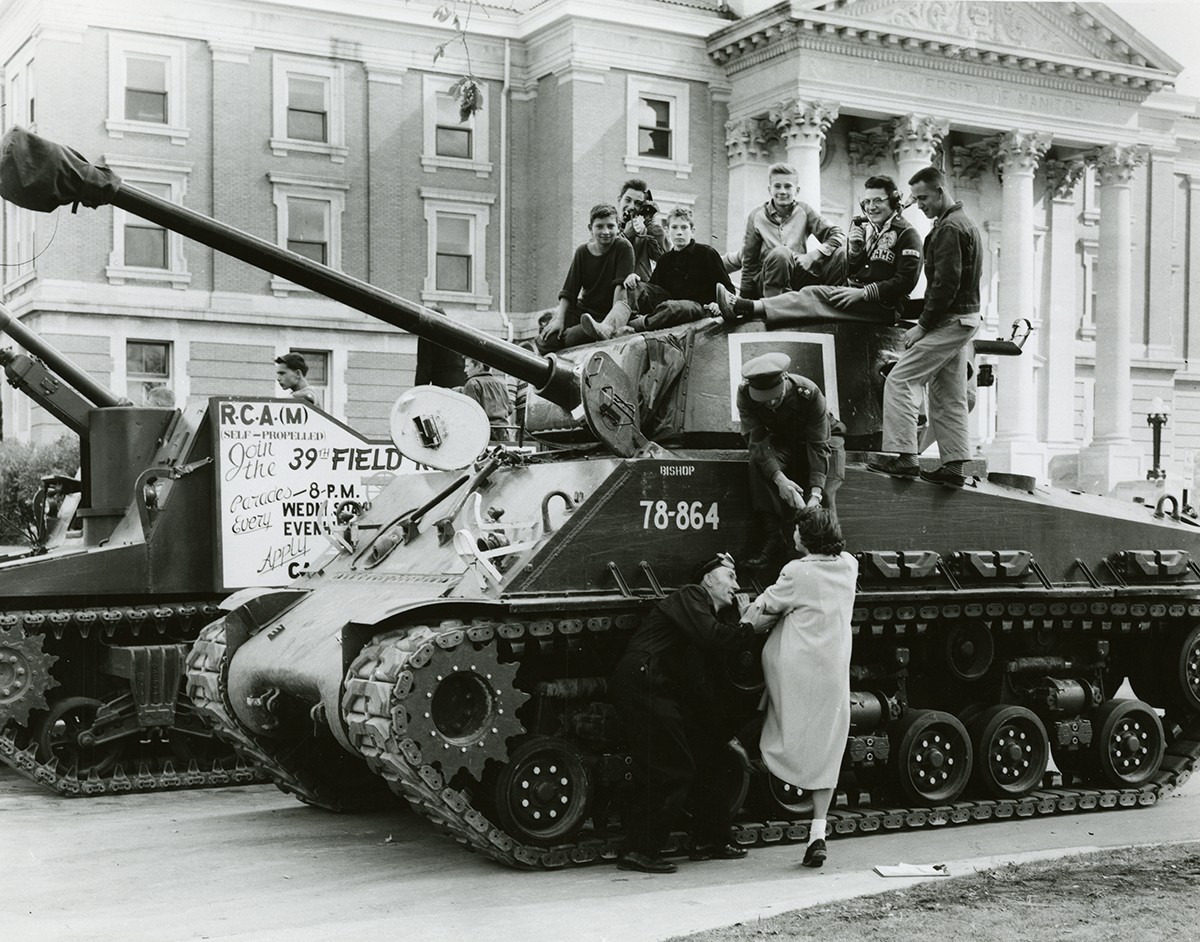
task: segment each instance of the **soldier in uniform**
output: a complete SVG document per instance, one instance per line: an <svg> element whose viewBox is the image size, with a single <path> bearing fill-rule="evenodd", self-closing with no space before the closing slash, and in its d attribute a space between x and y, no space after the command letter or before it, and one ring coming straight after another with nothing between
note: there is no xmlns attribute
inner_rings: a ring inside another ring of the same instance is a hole
<svg viewBox="0 0 1200 942"><path fill-rule="evenodd" d="M823 506L833 509L833 495L844 479L845 457L840 435L833 435L826 399L819 387L806 377L788 372L790 357L779 353L761 355L744 364L736 401L743 435L749 448L751 504L766 534L761 551L746 562L755 567L787 554L795 512L806 506Z"/></svg>

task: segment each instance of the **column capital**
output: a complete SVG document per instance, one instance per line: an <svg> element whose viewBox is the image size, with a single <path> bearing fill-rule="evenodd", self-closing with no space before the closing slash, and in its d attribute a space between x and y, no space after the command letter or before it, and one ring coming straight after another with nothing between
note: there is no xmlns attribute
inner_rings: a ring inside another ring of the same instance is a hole
<svg viewBox="0 0 1200 942"><path fill-rule="evenodd" d="M1117 144L1099 147L1089 158L1096 168L1098 180L1101 186L1119 185L1128 186L1137 167L1145 161L1146 151L1145 147Z"/></svg>
<svg viewBox="0 0 1200 942"><path fill-rule="evenodd" d="M1051 198L1065 200L1073 198L1075 186L1082 177L1086 168L1086 163L1083 158L1077 157L1064 160L1053 158L1042 161L1041 166L1045 175L1046 192Z"/></svg>
<svg viewBox="0 0 1200 942"><path fill-rule="evenodd" d="M1051 145L1051 135L1039 132L1028 132L1020 130L1012 130L999 135L996 144L996 156L1000 173L1032 174L1036 171L1039 161Z"/></svg>
<svg viewBox="0 0 1200 942"><path fill-rule="evenodd" d="M913 114L893 118L891 125L891 137L894 156L897 162L919 160L924 163L932 163L934 156L941 148L942 140L949 132L949 120Z"/></svg>
<svg viewBox="0 0 1200 942"><path fill-rule="evenodd" d="M768 119L778 130L782 139L787 147L806 145L813 147L819 147L823 141L827 130L838 117L839 107L836 103L827 101L807 101L800 98L780 103L770 110Z"/></svg>
<svg viewBox="0 0 1200 942"><path fill-rule="evenodd" d="M877 126L863 131L849 131L848 136L848 153L851 170L855 173L862 174L883 161L891 153L892 139L885 127Z"/></svg>
<svg viewBox="0 0 1200 942"><path fill-rule="evenodd" d="M955 144L951 151L951 167L954 180L956 186L975 187L986 172L994 171L997 157L997 141L994 137L970 144Z"/></svg>
<svg viewBox="0 0 1200 942"><path fill-rule="evenodd" d="M732 161L750 161L764 158L768 151L768 137L763 128L761 119L756 117L745 117L730 120L725 123L725 143L728 159Z"/></svg>

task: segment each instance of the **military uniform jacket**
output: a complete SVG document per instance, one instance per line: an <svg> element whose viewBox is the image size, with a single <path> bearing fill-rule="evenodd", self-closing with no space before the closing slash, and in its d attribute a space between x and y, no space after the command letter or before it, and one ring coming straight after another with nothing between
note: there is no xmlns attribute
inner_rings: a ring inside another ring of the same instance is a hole
<svg viewBox="0 0 1200 942"><path fill-rule="evenodd" d="M888 220L877 234L869 230L864 244L850 241L847 252L847 267L852 274L848 278L850 285L865 288L865 299L899 311L918 281L921 268L921 241L918 232L898 211Z"/></svg>
<svg viewBox="0 0 1200 942"><path fill-rule="evenodd" d="M809 475L807 486L824 488L831 465L832 453L829 416L825 397L815 383L805 377L795 374L786 374L785 379L787 387L781 405L773 411L750 397L748 382L743 382L738 388L737 403L742 433L747 441L750 460L769 482L784 467L771 444L773 439L792 450L802 448L806 450Z"/></svg>

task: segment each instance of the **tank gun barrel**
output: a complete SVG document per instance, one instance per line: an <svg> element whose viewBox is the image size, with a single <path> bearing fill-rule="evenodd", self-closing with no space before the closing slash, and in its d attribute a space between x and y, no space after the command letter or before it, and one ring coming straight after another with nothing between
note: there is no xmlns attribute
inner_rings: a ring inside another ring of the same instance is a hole
<svg viewBox="0 0 1200 942"><path fill-rule="evenodd" d="M113 407L121 404L122 400L95 380L81 368L19 321L8 308L0 303L0 334L6 333L24 349L42 360L46 365L96 407Z"/></svg>
<svg viewBox="0 0 1200 942"><path fill-rule="evenodd" d="M0 196L25 208L46 213L62 205L81 204L94 208L107 203L338 301L403 330L434 341L458 353L486 363L535 387L540 395L571 411L580 402L579 383L571 366L552 355L542 356L451 320L421 306L208 217L128 185L108 168L94 166L78 153L13 126L0 143Z"/></svg>

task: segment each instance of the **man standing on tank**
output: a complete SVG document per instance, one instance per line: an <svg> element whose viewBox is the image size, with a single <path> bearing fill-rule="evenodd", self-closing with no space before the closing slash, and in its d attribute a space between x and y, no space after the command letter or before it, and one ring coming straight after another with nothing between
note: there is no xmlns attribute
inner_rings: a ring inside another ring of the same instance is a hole
<svg viewBox="0 0 1200 942"><path fill-rule="evenodd" d="M978 229L948 192L944 173L932 165L917 172L909 181L912 197L924 214L935 222L924 242L924 262L927 284L923 308L918 323L905 334L905 348L885 382L882 451L896 454L868 462L869 469L905 477L917 477L948 486L961 487L965 483L964 462L970 457L967 380L972 341L980 326L981 239ZM942 465L929 472L919 469L917 419L923 386L928 388L929 422L937 441Z"/></svg>
<svg viewBox="0 0 1200 942"><path fill-rule="evenodd" d="M788 553L795 512L806 506L823 506L833 509L833 495L844 479L845 457L841 437L834 434L825 397L817 385L804 376L788 372L790 357L774 352L746 361L736 399L741 429L749 451L750 502L764 539L760 551L746 562L752 566L764 565Z"/></svg>
<svg viewBox="0 0 1200 942"><path fill-rule="evenodd" d="M630 849L618 858L618 868L651 873L674 873L677 865L661 858L662 847L691 795L693 839L690 860L741 859L747 852L732 843L731 810L723 784L733 745L721 732L713 693L704 679L704 655L738 647L749 639L753 629L737 622L748 601L737 596L737 578L733 558L723 552L700 564L691 581L657 604L640 623L609 681L610 697L621 716L637 776L632 799L625 814Z"/></svg>

